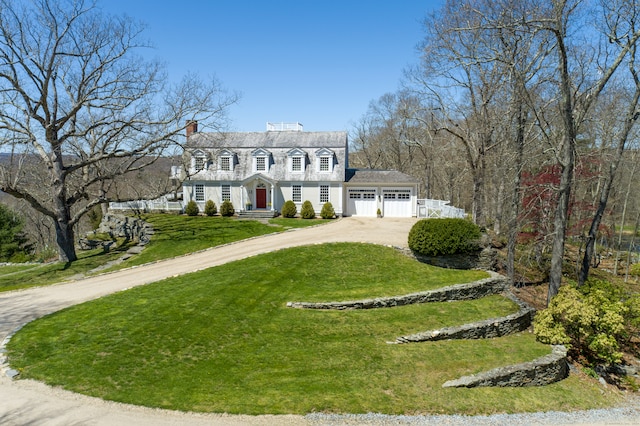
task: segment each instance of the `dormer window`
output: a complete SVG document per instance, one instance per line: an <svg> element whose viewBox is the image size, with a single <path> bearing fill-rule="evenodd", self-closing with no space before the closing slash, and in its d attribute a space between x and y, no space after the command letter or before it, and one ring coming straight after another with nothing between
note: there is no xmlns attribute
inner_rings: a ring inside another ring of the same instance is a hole
<svg viewBox="0 0 640 426"><path fill-rule="evenodd" d="M230 171L231 169L231 161L230 157L221 157L221 170L224 171Z"/></svg>
<svg viewBox="0 0 640 426"><path fill-rule="evenodd" d="M225 149L219 155L219 169L222 171L232 171L235 164L235 154L230 151Z"/></svg>
<svg viewBox="0 0 640 426"><path fill-rule="evenodd" d="M301 172L302 170L302 157L292 157L291 160L291 168L293 172Z"/></svg>
<svg viewBox="0 0 640 426"><path fill-rule="evenodd" d="M287 153L289 166L289 170L294 173L300 173L304 172L307 162L307 156L306 152L300 149L296 148L291 150Z"/></svg>
<svg viewBox="0 0 640 426"><path fill-rule="evenodd" d="M267 151L261 148L256 150L252 152L253 160L253 168L254 172L268 172L270 165L271 154Z"/></svg>
<svg viewBox="0 0 640 426"><path fill-rule="evenodd" d="M200 171L205 169L207 164L207 158L204 152L200 151L197 151L193 153L193 168L196 173Z"/></svg>
<svg viewBox="0 0 640 426"><path fill-rule="evenodd" d="M328 157L320 157L320 172L330 172L330 158Z"/></svg>
<svg viewBox="0 0 640 426"><path fill-rule="evenodd" d="M316 151L317 163L317 170L322 173L328 173L333 172L334 160L335 157L334 152L328 149L324 148Z"/></svg>

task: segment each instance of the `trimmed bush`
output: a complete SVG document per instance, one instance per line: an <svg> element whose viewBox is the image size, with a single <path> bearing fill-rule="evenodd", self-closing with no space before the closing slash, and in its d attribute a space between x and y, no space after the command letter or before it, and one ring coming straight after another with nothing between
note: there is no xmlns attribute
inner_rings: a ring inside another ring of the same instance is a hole
<svg viewBox="0 0 640 426"><path fill-rule="evenodd" d="M335 212L333 207L331 203L329 202L325 202L321 210L320 215L322 219L331 219L335 217Z"/></svg>
<svg viewBox="0 0 640 426"><path fill-rule="evenodd" d="M231 201L227 200L224 200L222 204L220 210L220 214L225 217L229 217L234 215L235 214L235 210Z"/></svg>
<svg viewBox="0 0 640 426"><path fill-rule="evenodd" d="M316 216L315 211L312 204L309 200L306 200L302 205L300 215L303 219L314 219Z"/></svg>
<svg viewBox="0 0 640 426"><path fill-rule="evenodd" d="M192 200L187 203L187 204L185 208L185 213L189 216L196 216L200 213L199 208L196 202L197 201Z"/></svg>
<svg viewBox="0 0 640 426"><path fill-rule="evenodd" d="M481 235L480 228L471 222L464 219L447 218L445 219L424 219L417 222L412 228L409 233L408 242L409 248L416 253L428 256L449 255L463 253L470 253L480 250L479 242Z"/></svg>
<svg viewBox="0 0 640 426"><path fill-rule="evenodd" d="M295 204L292 200L287 200L284 204L282 208L282 212L281 213L283 217L288 218L293 218L296 216L297 212L297 208Z"/></svg>
<svg viewBox="0 0 640 426"><path fill-rule="evenodd" d="M215 203L211 200L208 200L205 204L204 213L208 216L213 216L218 213L217 212L217 207Z"/></svg>

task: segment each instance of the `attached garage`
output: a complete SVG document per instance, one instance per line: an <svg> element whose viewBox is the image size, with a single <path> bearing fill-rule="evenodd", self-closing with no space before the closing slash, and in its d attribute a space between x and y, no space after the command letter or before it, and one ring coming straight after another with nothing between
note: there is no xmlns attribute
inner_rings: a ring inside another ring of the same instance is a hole
<svg viewBox="0 0 640 426"><path fill-rule="evenodd" d="M382 211L385 217L411 217L413 214L413 198L411 189L397 189L382 189L383 195L383 206Z"/></svg>
<svg viewBox="0 0 640 426"><path fill-rule="evenodd" d="M377 213L377 203L376 188L349 188L347 191L347 210L351 216L364 216L375 217Z"/></svg>
<svg viewBox="0 0 640 426"><path fill-rule="evenodd" d="M378 208L384 217L416 217L417 207L418 181L412 177L401 172L385 170L357 169L347 169L347 175L345 181L345 216L357 216L376 217Z"/></svg>

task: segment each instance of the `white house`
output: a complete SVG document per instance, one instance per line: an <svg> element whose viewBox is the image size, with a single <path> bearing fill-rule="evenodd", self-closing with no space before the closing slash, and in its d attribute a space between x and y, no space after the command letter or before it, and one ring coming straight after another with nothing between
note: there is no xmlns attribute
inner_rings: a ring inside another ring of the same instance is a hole
<svg viewBox="0 0 640 426"><path fill-rule="evenodd" d="M297 206L299 212L303 202L309 199L318 215L324 203L331 201L337 216L376 216L378 208L384 216L403 217L416 216L418 181L408 175L395 171L352 169L348 168L348 142L347 133L342 131L305 132L300 123L267 123L267 132L198 133L197 122L191 122L187 128L187 139L185 155L189 163L188 170L184 170L183 197L185 203L195 199L202 211L207 200L212 200L219 206L225 200L231 201L239 213L264 212L274 214L280 210L285 201L292 200Z"/></svg>

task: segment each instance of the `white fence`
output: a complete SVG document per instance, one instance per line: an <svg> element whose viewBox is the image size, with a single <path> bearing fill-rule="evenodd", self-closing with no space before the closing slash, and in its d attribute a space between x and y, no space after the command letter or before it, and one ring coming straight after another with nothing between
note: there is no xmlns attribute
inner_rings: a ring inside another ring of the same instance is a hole
<svg viewBox="0 0 640 426"><path fill-rule="evenodd" d="M420 218L465 218L465 210L448 205L449 201L426 199L417 199L417 216Z"/></svg>
<svg viewBox="0 0 640 426"><path fill-rule="evenodd" d="M165 197L154 200L141 200L122 202L113 202L109 203L109 210L123 210L146 211L183 211L183 203L180 201L168 201Z"/></svg>

